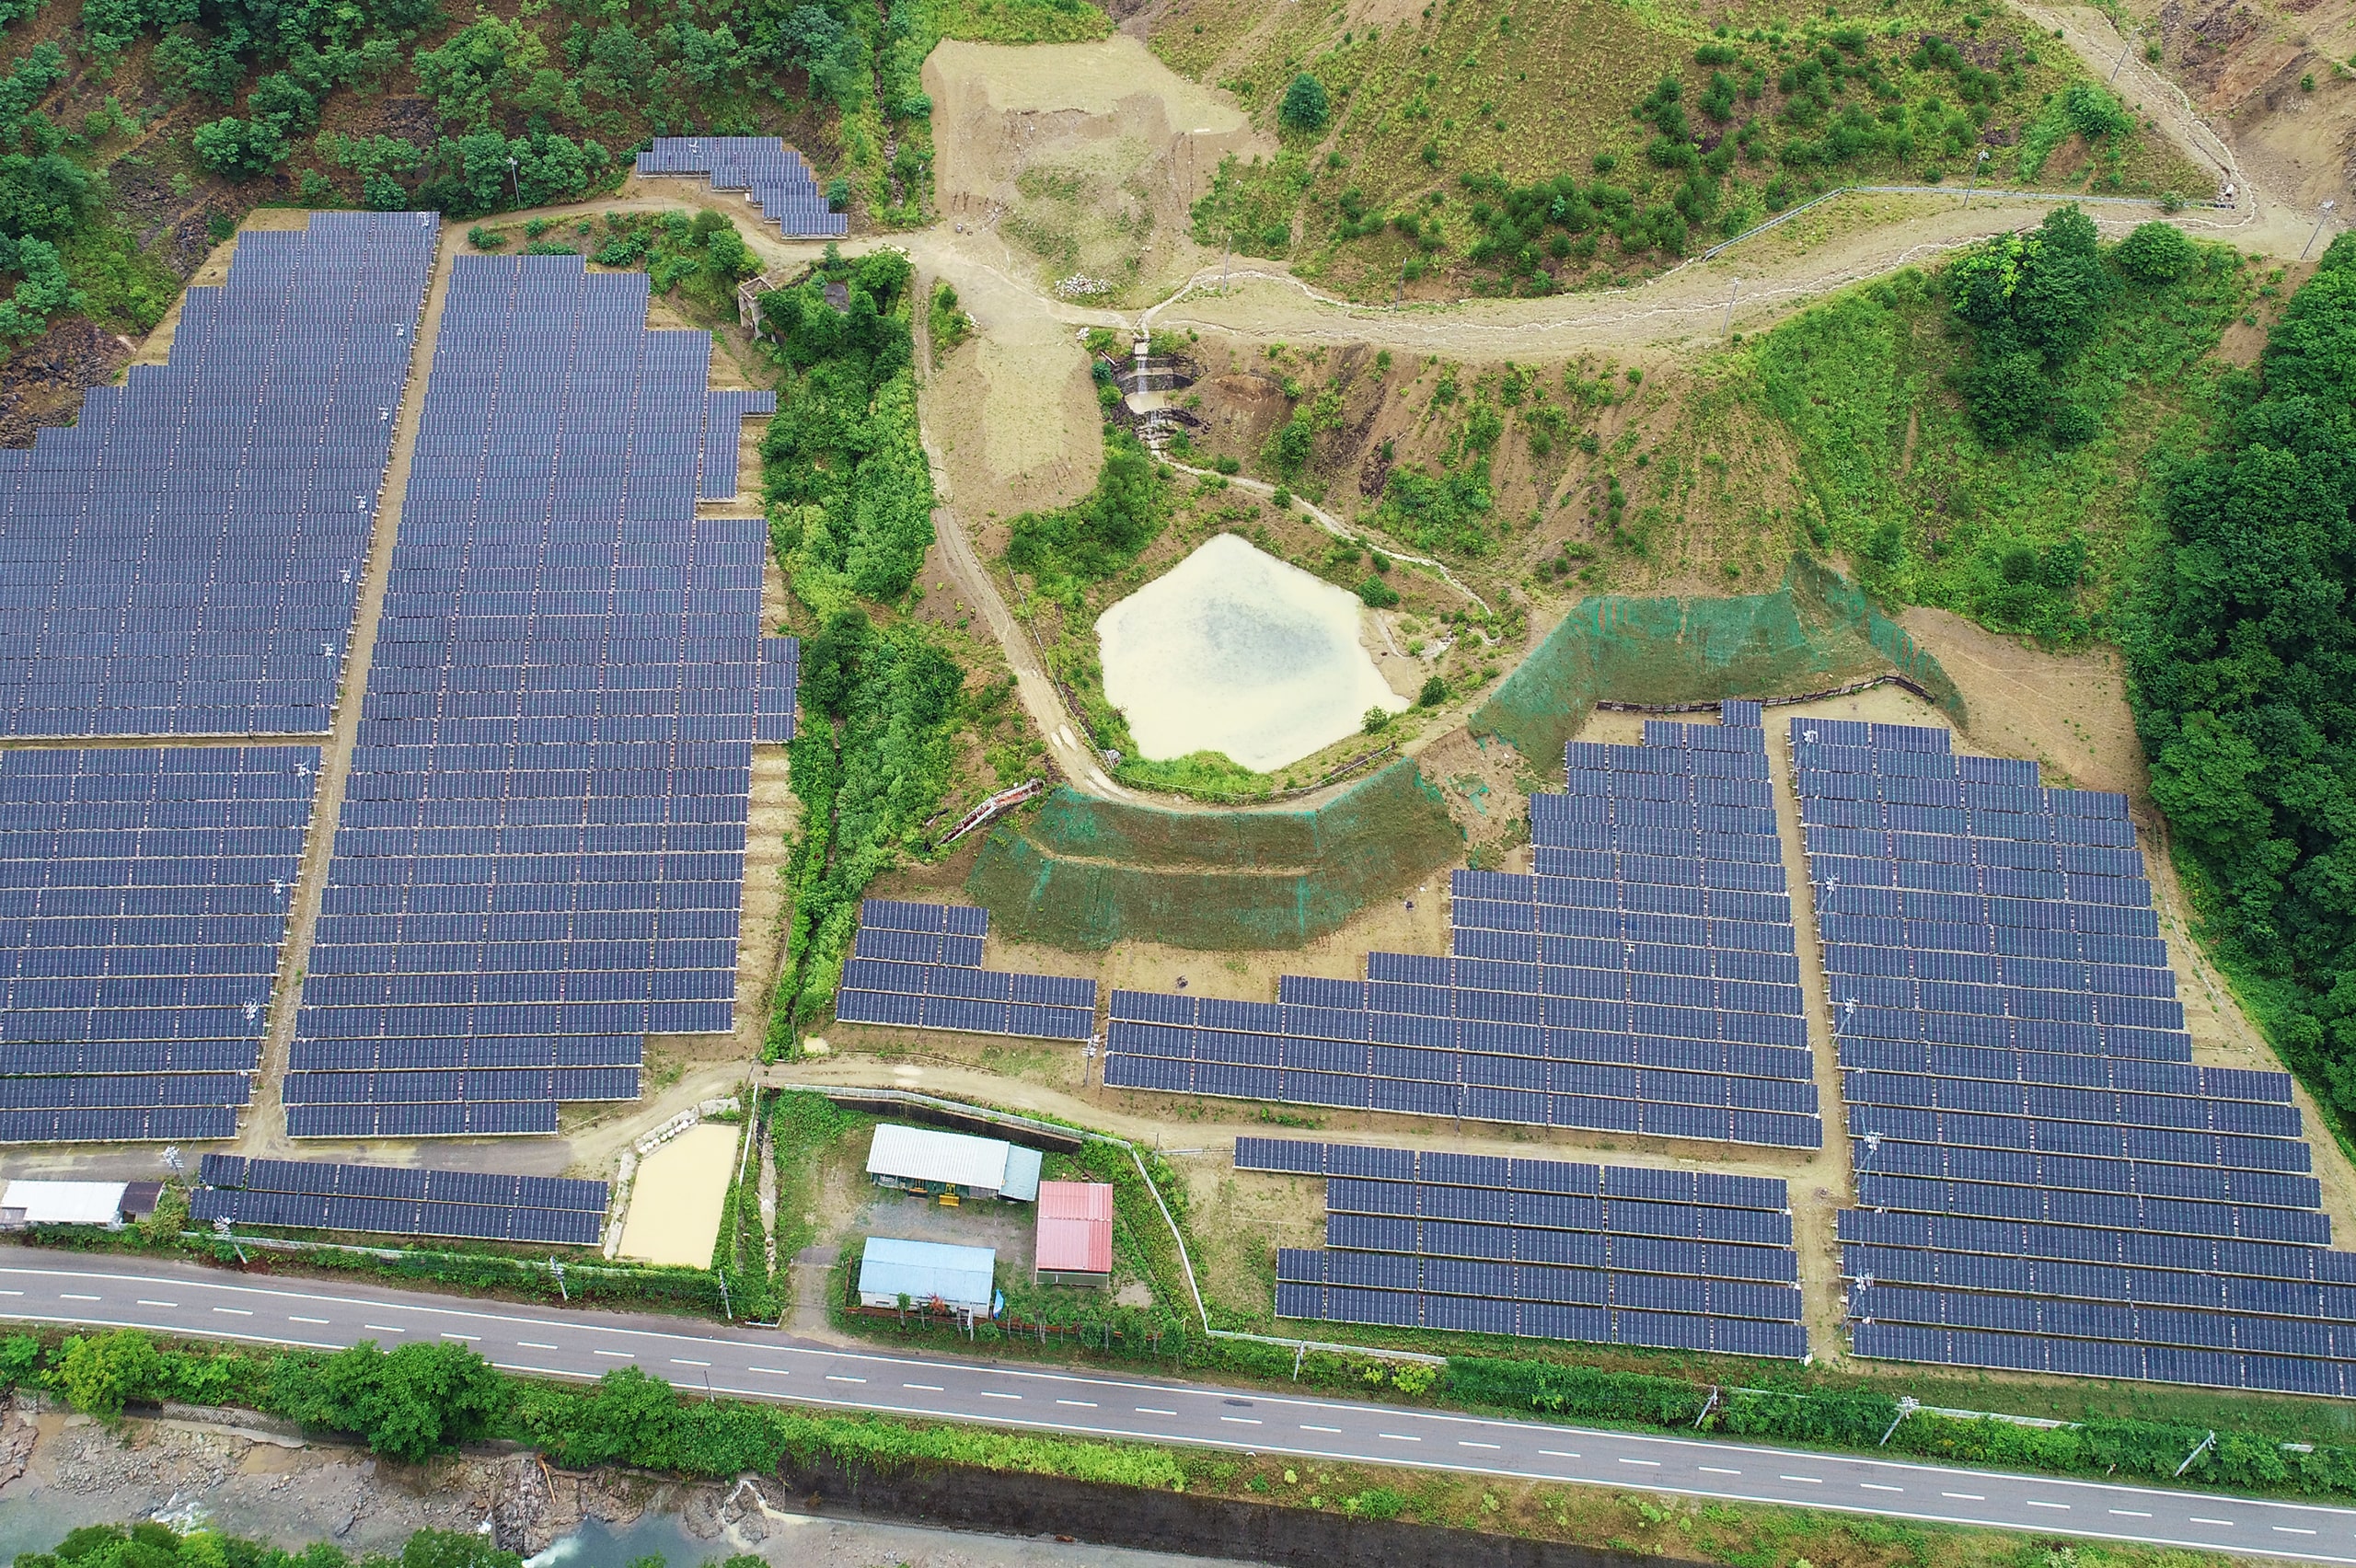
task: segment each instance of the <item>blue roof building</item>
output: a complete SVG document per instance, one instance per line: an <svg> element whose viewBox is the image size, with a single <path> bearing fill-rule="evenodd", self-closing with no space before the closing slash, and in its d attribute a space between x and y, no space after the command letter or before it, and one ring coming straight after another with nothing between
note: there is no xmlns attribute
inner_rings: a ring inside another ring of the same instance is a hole
<svg viewBox="0 0 2356 1568"><path fill-rule="evenodd" d="M989 1249L871 1236L864 1245L858 1288L862 1307L897 1309L904 1297L912 1307L927 1307L936 1303L951 1310L985 1317L991 1314L994 1293L995 1251Z"/></svg>

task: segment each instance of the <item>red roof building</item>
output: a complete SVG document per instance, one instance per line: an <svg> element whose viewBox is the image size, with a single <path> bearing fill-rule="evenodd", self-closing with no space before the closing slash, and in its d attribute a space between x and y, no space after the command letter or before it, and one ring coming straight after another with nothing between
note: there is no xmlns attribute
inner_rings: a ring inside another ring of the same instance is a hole
<svg viewBox="0 0 2356 1568"><path fill-rule="evenodd" d="M1036 1244L1034 1273L1034 1284L1102 1286L1109 1284L1112 1270L1114 1190L1110 1184L1044 1181L1038 1187Z"/></svg>

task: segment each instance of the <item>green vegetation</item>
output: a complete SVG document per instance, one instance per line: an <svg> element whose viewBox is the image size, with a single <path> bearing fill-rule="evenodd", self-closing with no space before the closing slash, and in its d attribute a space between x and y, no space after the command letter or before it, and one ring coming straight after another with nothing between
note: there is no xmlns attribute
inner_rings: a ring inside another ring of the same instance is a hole
<svg viewBox="0 0 2356 1568"><path fill-rule="evenodd" d="M2356 642L2348 604L2356 567L2356 236L2340 235L2271 330L2257 375L2231 377L2216 447L2177 465L2163 481L2164 541L2126 639L2138 726L2152 766L2152 793L2177 830L2176 853L2203 924L2202 936L2277 1046L2344 1129L2356 1120L2356 820L2349 796L2356 770Z"/></svg>
<svg viewBox="0 0 2356 1568"><path fill-rule="evenodd" d="M265 1543L223 1535L208 1529L181 1534L151 1519L129 1526L94 1525L71 1530L52 1551L19 1553L17 1568L355 1568L355 1560L332 1542L318 1540L294 1553ZM371 1553L357 1559L356 1568L520 1568L520 1556L497 1548L487 1535L422 1528L411 1536L397 1556Z"/></svg>
<svg viewBox="0 0 2356 1568"><path fill-rule="evenodd" d="M1168 513L1169 470L1158 475L1152 456L1130 432L1114 427L1106 433L1103 463L1094 490L1070 506L1016 517L1004 559L1009 570L1031 577L1040 594L1077 612L1082 592L1126 568L1161 533Z"/></svg>
<svg viewBox="0 0 2356 1568"><path fill-rule="evenodd" d="M2062 47L2000 12L1846 20L1831 16L1722 25L1700 41L1655 8L1587 0L1551 0L1535 13L1484 3L1449 5L1373 29L1340 29L1323 13L1274 14L1245 5L1196 7L1197 28L1156 29L1152 45L1176 66L1231 88L1287 144L1275 160L1227 165L1195 213L1197 240L1293 259L1308 275L1369 298L1437 273L1456 292L1532 294L1605 283L1657 268L1838 184L2020 179L2107 192L2199 190L2200 171L2153 135ZM1327 101L1323 117L1306 116L1302 82L1315 83Z"/></svg>
<svg viewBox="0 0 2356 1568"><path fill-rule="evenodd" d="M583 253L598 267L647 271L652 294L682 303L697 319L732 323L737 315L736 284L758 272L758 264L734 224L723 214L707 210L655 213L611 213L571 225L564 238L545 238L555 227L540 220L517 227L476 225L468 231L468 243L479 251L497 251L521 237L526 254Z"/></svg>
<svg viewBox="0 0 2356 1568"><path fill-rule="evenodd" d="M2191 243L2157 225L2103 252L2084 216L2064 209L2031 234L2001 236L1962 254L1935 282L1910 269L1808 311L1738 352L1763 402L1787 431L1810 502L1805 525L1811 542L1842 549L1865 586L1893 598L1956 609L1993 627L2072 641L2115 626L2113 601L2154 527L2149 494L2133 477L2196 449L2213 414L2222 368L2210 355L2226 327L2245 310L2254 285L2232 249Z"/></svg>
<svg viewBox="0 0 2356 1568"><path fill-rule="evenodd" d="M923 846L921 830L947 790L964 674L915 620L875 622L869 612L907 597L933 539L933 490L917 419L911 316L913 272L906 256L889 250L845 262L830 248L826 260L796 284L760 296L763 337L781 370L778 409L761 445L772 543L794 594L820 627L804 646L801 695L804 720L791 750L791 776L803 815L786 873L792 901L768 1038L772 1053L791 1049L803 1022L829 1006L865 888L878 872ZM841 310L826 298L829 285L843 294Z"/></svg>
<svg viewBox="0 0 2356 1568"><path fill-rule="evenodd" d="M1313 75L1302 73L1295 76L1288 87L1279 108L1278 121L1285 130L1306 134L1322 132L1331 119L1330 100L1324 86Z"/></svg>

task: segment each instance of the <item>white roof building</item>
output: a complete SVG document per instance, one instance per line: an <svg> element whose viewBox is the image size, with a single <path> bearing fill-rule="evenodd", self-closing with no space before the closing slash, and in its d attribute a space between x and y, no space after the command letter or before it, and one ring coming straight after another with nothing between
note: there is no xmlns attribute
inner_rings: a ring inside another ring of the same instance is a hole
<svg viewBox="0 0 2356 1568"><path fill-rule="evenodd" d="M1041 1168L1040 1152L998 1140L886 1123L876 1126L867 1165L868 1173L881 1183L920 1191L953 1191L962 1195L1030 1201L1037 1196Z"/></svg>
<svg viewBox="0 0 2356 1568"><path fill-rule="evenodd" d="M863 1248L859 1283L861 1305L872 1308L896 1309L903 1299L920 1309L937 1303L952 1310L981 1317L990 1316L994 1306L995 1250L872 1236Z"/></svg>
<svg viewBox="0 0 2356 1568"><path fill-rule="evenodd" d="M121 1224L128 1182L10 1180L0 1196L0 1228L39 1225L92 1225L112 1227Z"/></svg>

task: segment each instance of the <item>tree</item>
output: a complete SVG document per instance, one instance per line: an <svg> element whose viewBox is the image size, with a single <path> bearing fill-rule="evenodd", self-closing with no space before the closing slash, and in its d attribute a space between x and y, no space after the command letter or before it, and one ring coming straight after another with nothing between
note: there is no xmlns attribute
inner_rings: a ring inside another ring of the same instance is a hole
<svg viewBox="0 0 2356 1568"><path fill-rule="evenodd" d="M2191 242L2176 226L2155 220L2137 226L2117 248L2112 256L2121 272L2132 282L2152 286L2163 285L2185 276L2196 265L2197 256Z"/></svg>
<svg viewBox="0 0 2356 1568"><path fill-rule="evenodd" d="M1426 678L1420 690L1417 700L1419 705L1425 708L1435 708L1446 701L1449 694L1447 683L1440 675L1434 674Z"/></svg>
<svg viewBox="0 0 2356 1568"><path fill-rule="evenodd" d="M445 121L481 128L490 126L494 98L507 94L530 79L546 58L545 47L536 34L488 13L479 13L471 24L450 36L439 49L417 50L412 63L421 88Z"/></svg>
<svg viewBox="0 0 2356 1568"><path fill-rule="evenodd" d="M1326 88L1315 75L1304 72L1296 75L1286 90L1280 104L1278 115L1279 123L1284 129L1304 133L1322 132L1330 121L1330 103Z"/></svg>
<svg viewBox="0 0 2356 1568"><path fill-rule="evenodd" d="M127 1328L96 1337L72 1336L65 1341L53 1380L75 1409L108 1421L121 1414L125 1403L152 1393L162 1368L162 1358L146 1334Z"/></svg>
<svg viewBox="0 0 2356 1568"><path fill-rule="evenodd" d="M496 1370L470 1349L456 1343L409 1343L387 1355L372 1341L364 1341L317 1365L283 1357L272 1373L271 1396L280 1411L307 1426L346 1433L364 1439L372 1451L414 1461L487 1436L506 1408L510 1392Z"/></svg>
<svg viewBox="0 0 2356 1568"><path fill-rule="evenodd" d="M264 173L287 156L288 148L282 131L274 121L225 117L200 126L191 133L191 146L199 161L213 171L240 177Z"/></svg>

